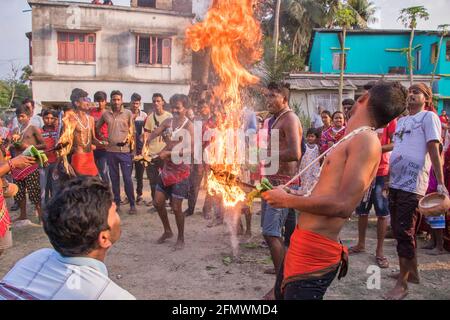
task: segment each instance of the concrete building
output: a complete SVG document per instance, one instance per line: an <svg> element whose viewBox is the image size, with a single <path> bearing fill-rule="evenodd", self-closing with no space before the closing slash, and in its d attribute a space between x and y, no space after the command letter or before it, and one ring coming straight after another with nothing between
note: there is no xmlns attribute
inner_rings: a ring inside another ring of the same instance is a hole
<svg viewBox="0 0 450 320"><path fill-rule="evenodd" d="M32 33L27 35L30 40L30 60L33 68L32 83L34 100L44 106L57 106L68 102L72 88L78 87L88 91L92 97L95 92L101 90L109 93L115 89L121 90L124 95L124 101L129 101L131 94L135 91L142 96L145 103L149 103L153 93L160 92L167 98L176 93L188 93L192 71L192 58L190 53L184 49L184 30L193 22L192 0L131 0L131 7L99 5L65 1L27 0L32 9Z"/></svg>
<svg viewBox="0 0 450 320"><path fill-rule="evenodd" d="M409 86L409 81L407 59L404 49L409 47L410 30L384 30L370 29L368 30L349 30L346 39L344 97L352 97L359 94L362 90L362 86L369 81L383 79L401 81L405 86ZM331 110L337 110L340 66L340 30L320 29L314 29L307 58L308 72L288 76L287 80L291 85L292 90L291 103L296 104L307 114L321 105ZM433 85L433 90L436 100L436 107L439 111L444 110L450 113L450 36L444 36L440 53L438 57L438 46L441 34L437 31L424 31L418 30L415 35L413 46L414 67L413 65L414 82L424 82L431 85L432 73L436 68L436 74Z"/></svg>

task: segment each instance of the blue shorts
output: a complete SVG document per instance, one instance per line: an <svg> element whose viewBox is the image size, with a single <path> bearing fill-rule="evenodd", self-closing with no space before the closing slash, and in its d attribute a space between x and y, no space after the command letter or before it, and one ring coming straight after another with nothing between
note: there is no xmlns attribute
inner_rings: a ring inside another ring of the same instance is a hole
<svg viewBox="0 0 450 320"><path fill-rule="evenodd" d="M442 215L438 216L429 216L425 219L427 219L427 223L430 225L431 229L445 229L445 225L446 223L445 219L445 215Z"/></svg>
<svg viewBox="0 0 450 320"><path fill-rule="evenodd" d="M376 177L375 184L372 189L369 196L367 202L363 199L355 211L357 215L369 215L372 205L375 207L375 212L377 217L384 217L389 216L389 205L388 198L383 194L383 190L385 185L385 177L381 176L380 177Z"/></svg>
<svg viewBox="0 0 450 320"><path fill-rule="evenodd" d="M171 197L183 200L184 199L188 199L189 188L190 186L189 182L189 178L187 178L175 184L170 186L164 186L161 180L162 179L158 179L160 180L156 186L156 191L159 191L165 194L166 198L170 198Z"/></svg>
<svg viewBox="0 0 450 320"><path fill-rule="evenodd" d="M282 230L286 221L289 212L288 208L281 209L277 209L272 207L263 200L262 201L261 224L263 236L282 237Z"/></svg>

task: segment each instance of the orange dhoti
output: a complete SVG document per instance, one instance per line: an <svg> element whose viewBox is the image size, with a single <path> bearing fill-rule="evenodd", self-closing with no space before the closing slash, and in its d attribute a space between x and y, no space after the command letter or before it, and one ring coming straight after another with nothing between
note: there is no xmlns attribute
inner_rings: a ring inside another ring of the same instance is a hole
<svg viewBox="0 0 450 320"><path fill-rule="evenodd" d="M341 244L335 241L316 233L306 230L299 229L298 225L291 238L290 245L285 258L283 283L282 288L287 283L302 279L308 279L323 275L335 270L341 265L341 261L348 255L348 249Z"/></svg>
<svg viewBox="0 0 450 320"><path fill-rule="evenodd" d="M93 150L92 152L84 153L74 153L72 156L71 160L71 164L77 175L96 176L98 175L98 170L95 163Z"/></svg>

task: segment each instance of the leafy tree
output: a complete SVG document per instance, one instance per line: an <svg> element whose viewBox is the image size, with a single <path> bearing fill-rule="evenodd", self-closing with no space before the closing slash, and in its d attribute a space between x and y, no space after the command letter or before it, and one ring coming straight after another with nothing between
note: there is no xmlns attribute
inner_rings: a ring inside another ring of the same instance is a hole
<svg viewBox="0 0 450 320"><path fill-rule="evenodd" d="M337 13L336 11L335 24L340 27L341 27L342 31L341 32L342 36L341 41L340 67L339 95L338 105L340 110L342 109L342 101L344 84L345 60L345 48L347 31L351 26L355 24L357 20L356 15L354 10L348 6L340 4Z"/></svg>
<svg viewBox="0 0 450 320"><path fill-rule="evenodd" d="M398 19L403 25L411 30L407 57L408 61L410 84L411 86L413 83L413 58L412 54L413 48L412 49L415 32L417 25L419 19L428 20L429 18L429 14L427 10L424 6L414 6L412 7L404 8L400 11L400 15Z"/></svg>

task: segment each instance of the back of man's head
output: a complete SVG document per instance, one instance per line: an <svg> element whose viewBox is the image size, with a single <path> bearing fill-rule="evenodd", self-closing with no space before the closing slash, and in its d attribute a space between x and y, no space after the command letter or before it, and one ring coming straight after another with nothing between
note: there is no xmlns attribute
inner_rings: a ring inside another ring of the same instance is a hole
<svg viewBox="0 0 450 320"><path fill-rule="evenodd" d="M53 198L52 198L43 215L43 223L44 229L51 243L57 252L64 256L85 256L94 250L99 248L99 234L103 231L109 230L108 219L109 211L112 205L112 195L108 185L102 182L99 178L89 177L78 177L68 182L65 188Z"/></svg>
<svg viewBox="0 0 450 320"><path fill-rule="evenodd" d="M408 90L399 82L394 82L378 81L369 91L369 95L368 102L369 110L375 122L377 128L383 127L396 118L405 111L407 104Z"/></svg>

